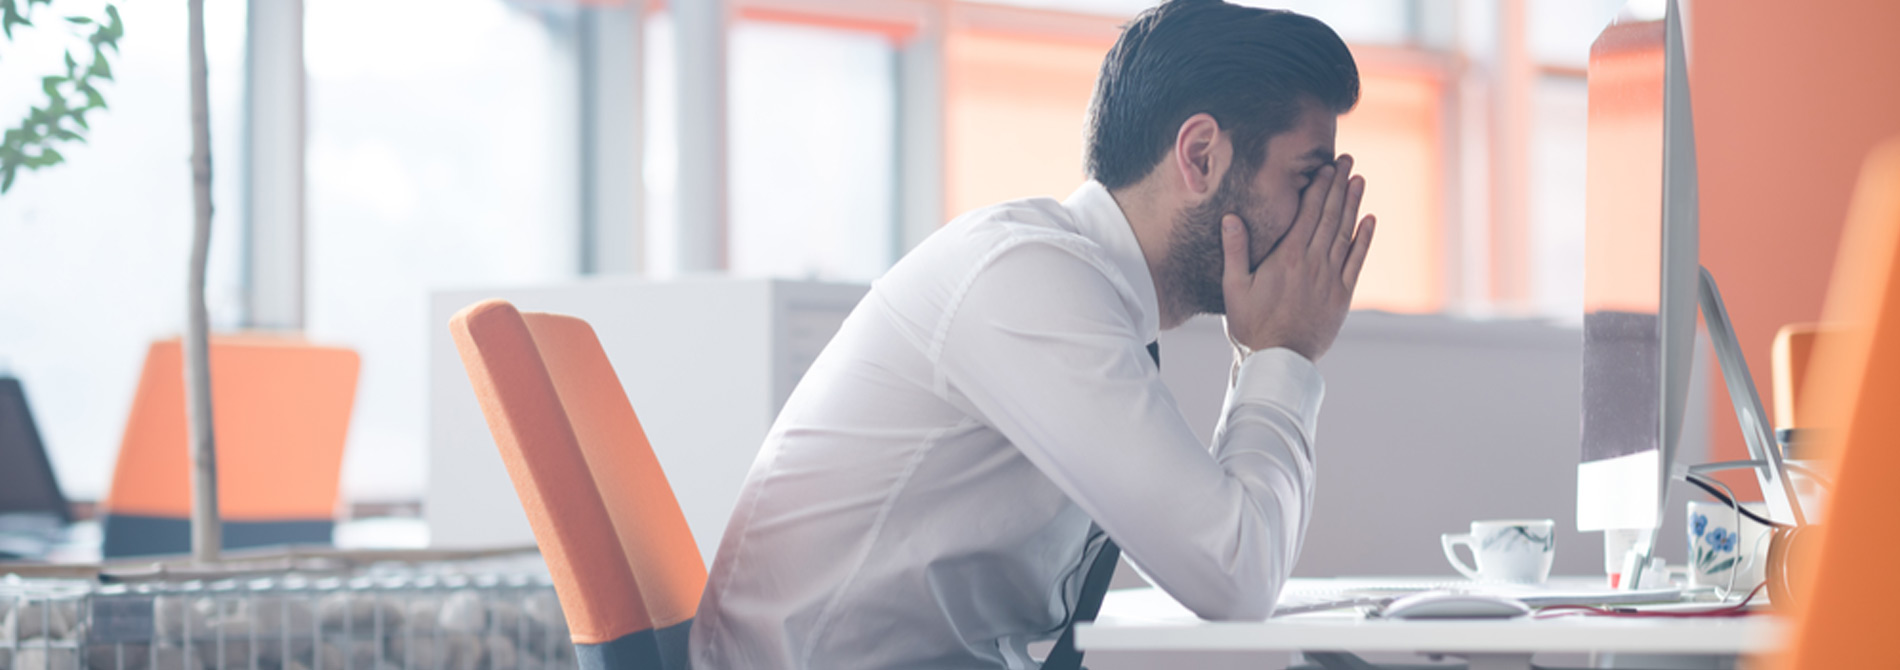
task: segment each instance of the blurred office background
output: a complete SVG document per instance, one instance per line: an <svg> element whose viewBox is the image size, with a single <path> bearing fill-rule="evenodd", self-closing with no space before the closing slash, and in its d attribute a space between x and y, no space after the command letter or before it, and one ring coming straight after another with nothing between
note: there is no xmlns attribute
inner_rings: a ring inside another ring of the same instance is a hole
<svg viewBox="0 0 1900 670"><path fill-rule="evenodd" d="M1134 0L207 0L216 208L209 295L216 329L290 329L361 352L363 366L342 481L348 504L412 514L427 484L427 344L445 331L427 317L431 291L619 274L664 279L704 273L867 282L956 213L1011 197L1067 195L1081 180L1082 120L1100 60L1125 20L1150 3ZM1581 315L1587 55L1591 41L1625 3L1615 0L1310 0L1272 3L1323 18L1353 46L1364 82L1360 106L1341 121L1338 147L1359 157L1381 234L1356 300L1358 309L1476 319L1540 319L1573 325ZM66 495L87 501L104 495L146 344L181 330L190 221L184 3L129 0L108 111L93 115L90 142L64 151L69 164L22 176L0 203L0 368L23 378ZM1894 7L1876 0L1812 4L1687 2L1703 174L1704 260L1722 276L1744 343L1762 371L1774 326L1817 315L1852 175L1870 138L1900 131L1900 97L1892 83ZM66 44L58 31L21 31L0 56L0 118L17 119ZM1716 450L1741 450L1733 426L1714 422ZM97 14L98 0L55 0L57 12ZM1842 119L1783 136L1822 109ZM1661 3L1636 3L1636 11L1661 16Z"/></svg>

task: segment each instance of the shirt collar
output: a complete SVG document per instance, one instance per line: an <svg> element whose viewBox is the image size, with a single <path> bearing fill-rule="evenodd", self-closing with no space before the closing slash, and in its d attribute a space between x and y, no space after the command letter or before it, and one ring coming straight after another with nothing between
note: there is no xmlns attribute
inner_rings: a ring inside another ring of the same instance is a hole
<svg viewBox="0 0 1900 670"><path fill-rule="evenodd" d="M1096 243L1106 251L1110 259L1121 272L1136 295L1140 305L1139 330L1150 341L1155 340L1159 332L1158 300L1153 280L1141 248L1129 221L1106 187L1094 180L1089 180L1076 189L1062 205L1074 215L1078 232Z"/></svg>

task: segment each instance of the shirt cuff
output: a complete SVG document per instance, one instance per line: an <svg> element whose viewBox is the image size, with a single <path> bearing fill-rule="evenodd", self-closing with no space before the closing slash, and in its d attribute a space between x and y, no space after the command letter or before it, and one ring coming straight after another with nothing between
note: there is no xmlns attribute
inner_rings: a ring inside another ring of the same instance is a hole
<svg viewBox="0 0 1900 670"><path fill-rule="evenodd" d="M1314 433L1324 393L1324 381L1317 367L1305 357L1283 346L1255 351L1242 361L1235 377L1232 391L1237 401L1244 403L1266 403L1281 407L1297 416L1308 437Z"/></svg>

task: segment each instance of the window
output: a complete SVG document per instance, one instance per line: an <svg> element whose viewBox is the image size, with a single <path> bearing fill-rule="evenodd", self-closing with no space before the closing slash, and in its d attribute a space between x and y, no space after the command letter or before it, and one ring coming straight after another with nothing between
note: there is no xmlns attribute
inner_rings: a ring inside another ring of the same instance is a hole
<svg viewBox="0 0 1900 670"><path fill-rule="evenodd" d="M356 347L365 362L343 481L349 498L411 496L422 487L424 464L426 343L445 329L418 319L435 288L549 282L580 271L581 172L578 19L591 3L495 0L325 0L304 6L308 79L306 324L313 340ZM1083 178L1084 121L1096 74L1119 24L1153 0L728 0L726 269L740 275L866 281L882 273L899 253L898 218L941 209L943 220L994 202L1029 196L1065 197ZM1363 209L1381 218L1380 236L1354 306L1402 312L1523 313L1574 318L1580 305L1586 48L1622 0L1507 4L1395 0L1293 0L1280 4L1328 21L1360 55L1362 100L1340 123L1339 149L1355 154L1372 185ZM103 493L122 425L99 417L123 417L146 343L180 329L190 212L182 5L121 2L128 28L107 113L96 115L90 144L67 151L68 165L26 175L0 203L0 361L24 379L66 485L81 499ZM245 1L208 0L217 205L210 292L214 326L228 331L244 322L241 143ZM677 275L677 219L677 111L671 20L660 10L643 21L645 271L661 278ZM1519 129L1525 220L1494 227L1487 197L1497 191L1489 140L1501 119ZM25 30L5 54L6 73L48 70L59 62L56 35ZM36 87L0 76L0 117L17 118ZM1536 71L1525 83L1495 68L1506 43ZM940 129L942 178L901 173L899 158L933 163ZM1492 281L1500 258L1529 268L1522 276ZM82 12L103 0L61 0L57 10ZM943 118L917 121L904 106L922 104Z"/></svg>
<svg viewBox="0 0 1900 670"><path fill-rule="evenodd" d="M1587 124L1587 88L1584 80L1573 77L1545 76L1540 78L1535 91L1531 170L1532 264L1533 297L1537 312L1581 323L1583 309L1585 168L1585 144Z"/></svg>
<svg viewBox="0 0 1900 670"><path fill-rule="evenodd" d="M729 107L730 185L729 261L732 274L867 282L882 274L892 263L895 207L895 54L884 35L781 22L741 20L730 31Z"/></svg>
<svg viewBox="0 0 1900 670"><path fill-rule="evenodd" d="M1360 106L1341 120L1338 147L1356 156L1371 185L1363 209L1380 217L1379 237L1355 298L1355 308L1417 313L1445 311L1544 315L1574 320L1581 307L1584 102L1582 75L1589 44L1624 2L1528 3L1525 11L1505 12L1491 5L1407 0L1245 2L1287 8L1325 20L1353 46L1362 75ZM1047 29L1051 12L1123 19L1153 4L1134 0L994 0L1024 11L1023 30L954 33L947 45L947 216L1011 197L1066 194L1081 177L1082 121L1096 71L1114 33L1097 43ZM1519 186L1501 186L1487 168L1487 151L1523 152L1527 175L1511 175ZM1492 213L1487 201L1498 188L1524 188L1527 213ZM1504 58L1526 58L1538 70L1526 92L1498 70ZM1499 108L1530 116L1511 120L1529 131L1524 139L1491 137ZM1522 107L1494 104L1508 95L1529 98ZM1529 53L1500 54L1506 43L1519 45ZM1504 275L1504 267L1525 268L1528 272Z"/></svg>
<svg viewBox="0 0 1900 670"><path fill-rule="evenodd" d="M307 330L312 340L349 346L361 353L363 365L344 468L344 496L349 499L410 498L422 489L426 470L427 342L447 335L446 324L426 322L429 292L440 288L542 282L573 276L578 266L576 99L571 13L529 9L499 0L326 0L306 4L306 65L309 77Z"/></svg>
<svg viewBox="0 0 1900 670"><path fill-rule="evenodd" d="M642 109L644 114L643 169L642 174L645 188L643 249L647 277L668 278L678 274L676 247L678 238L677 193L678 132L673 33L669 14L660 12L647 15L643 23L643 67Z"/></svg>
<svg viewBox="0 0 1900 670"><path fill-rule="evenodd" d="M1528 46L1538 68L1532 95L1532 125L1530 141L1530 213L1531 299L1537 313L1579 323L1582 317L1584 270L1585 149L1587 130L1587 84L1585 75L1591 43L1625 2L1618 0L1592 0L1588 2L1530 3L1526 17Z"/></svg>
<svg viewBox="0 0 1900 670"><path fill-rule="evenodd" d="M867 282L879 276L895 260L896 58L890 38L882 33L826 26L814 21L741 19L728 31L727 60L727 270L734 275ZM672 23L665 12L646 17L645 113L646 257L649 276L670 277L678 273L675 251L679 225L706 225L677 219L677 86Z"/></svg>

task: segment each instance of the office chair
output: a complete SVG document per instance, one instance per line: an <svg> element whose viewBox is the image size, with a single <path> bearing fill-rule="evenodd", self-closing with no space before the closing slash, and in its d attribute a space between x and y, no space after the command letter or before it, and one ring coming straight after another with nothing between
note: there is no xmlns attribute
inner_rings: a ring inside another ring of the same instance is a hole
<svg viewBox="0 0 1900 670"><path fill-rule="evenodd" d="M339 492L341 467L361 359L350 349L318 346L294 339L262 336L211 337L210 358L223 548L227 549L288 544L330 544ZM178 338L151 344L130 411L102 518L104 557L189 553L191 499L182 350Z"/></svg>
<svg viewBox="0 0 1900 670"><path fill-rule="evenodd" d="M632 408L594 332L584 321L566 316L519 312L506 301L490 300L468 307L453 317L449 326L483 411L553 577L583 670L685 669L688 637L707 573L682 512Z"/></svg>
<svg viewBox="0 0 1900 670"><path fill-rule="evenodd" d="M1888 636L1900 626L1900 577L1890 552L1894 512L1900 509L1900 450L1893 449L1900 436L1900 368L1900 137L1878 145L1864 165L1850 210L1827 299L1824 321L1834 326L1815 344L1802 412L1814 415L1821 449L1834 455L1833 490L1828 494L1825 525L1812 529L1813 553L1808 562L1798 546L1792 555L1794 610L1789 647L1776 659L1782 667L1801 669L1890 665L1895 651Z"/></svg>
<svg viewBox="0 0 1900 670"><path fill-rule="evenodd" d="M1774 401L1775 426L1778 430L1797 429L1811 422L1797 402L1797 398L1806 397L1800 392L1811 366L1814 346L1826 329L1819 323L1795 323L1785 325L1778 331L1772 347L1772 390ZM1783 455L1788 458L1799 458L1792 455Z"/></svg>

